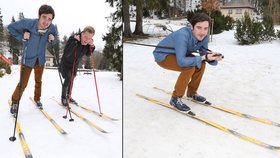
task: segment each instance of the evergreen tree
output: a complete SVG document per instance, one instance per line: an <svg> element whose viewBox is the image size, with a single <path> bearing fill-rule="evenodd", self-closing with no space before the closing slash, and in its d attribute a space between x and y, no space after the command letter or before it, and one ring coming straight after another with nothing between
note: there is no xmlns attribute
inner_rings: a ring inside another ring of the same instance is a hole
<svg viewBox="0 0 280 158"><path fill-rule="evenodd" d="M18 17L19 20L24 19L24 15L23 12L20 12L19 15L19 19Z"/></svg>
<svg viewBox="0 0 280 158"><path fill-rule="evenodd" d="M280 30L278 30L276 34L278 39L280 39Z"/></svg>
<svg viewBox="0 0 280 158"><path fill-rule="evenodd" d="M109 30L109 33L105 33L107 34L101 38L106 41L106 43L103 50L104 56L109 60L111 69L120 72L120 74L119 76L122 81L122 54L123 56L122 47L122 22L121 18L122 16L121 7L122 9L121 2L118 0L105 0L111 5L109 6L114 7L114 5L116 5L115 7L117 10L111 15L113 23L113 24Z"/></svg>
<svg viewBox="0 0 280 158"><path fill-rule="evenodd" d="M244 44L248 44L247 43L246 39L245 41L243 37L245 37L246 29L246 28L243 24L241 20L237 20L236 23L236 32L234 34L235 39L237 39L238 43L242 45Z"/></svg>
<svg viewBox="0 0 280 158"><path fill-rule="evenodd" d="M5 36L4 32L4 29L2 17L3 17L1 14L1 7L0 10L0 53L3 53L4 39L5 39L4 34Z"/></svg>
<svg viewBox="0 0 280 158"><path fill-rule="evenodd" d="M275 39L276 36L273 22L273 18L271 16L267 15L266 14L263 18L263 40L266 41L270 41L274 39Z"/></svg>
<svg viewBox="0 0 280 158"><path fill-rule="evenodd" d="M261 43L259 42L262 41L262 38L264 34L263 33L263 27L261 22L256 22L252 21L252 27L250 31L249 31L251 35L251 44L257 43Z"/></svg>
<svg viewBox="0 0 280 158"><path fill-rule="evenodd" d="M48 48L47 48L50 53L56 57L53 58L54 64L55 67L59 66L57 65L58 63L56 62L59 62L54 59L60 60L59 59L60 45L59 34L57 25L55 25L55 27L57 31L57 36L55 37L55 41L54 43L50 43L48 46Z"/></svg>
<svg viewBox="0 0 280 158"><path fill-rule="evenodd" d="M232 17L228 16L226 16L225 19L225 30L228 31L233 29L234 21L234 19Z"/></svg>
<svg viewBox="0 0 280 158"><path fill-rule="evenodd" d="M80 34L81 33L81 29L79 28L76 34Z"/></svg>
<svg viewBox="0 0 280 158"><path fill-rule="evenodd" d="M241 45L246 45L255 43L255 41L259 41L254 34L254 27L255 27L252 20L247 12L245 12L245 14L241 21L238 20L237 25L235 36L235 37Z"/></svg>
<svg viewBox="0 0 280 158"><path fill-rule="evenodd" d="M21 43L15 38L11 35L9 33L8 38L9 52L11 52L13 57L13 64L18 64L19 62L20 51L21 47ZM13 16L12 19L12 23L16 21L15 20Z"/></svg>
<svg viewBox="0 0 280 158"><path fill-rule="evenodd" d="M65 47L68 40L68 37L65 35L64 35L60 44L61 44L60 48L60 52L63 53Z"/></svg>
<svg viewBox="0 0 280 158"><path fill-rule="evenodd" d="M274 39L275 39L276 35L275 32L272 18L269 16L264 16L264 18L263 22L259 22L251 20L249 14L247 13L245 13L244 18L243 16L242 21L237 21L237 25L235 35L235 37L239 43L239 44L244 45L259 43L262 41L270 41Z"/></svg>
<svg viewBox="0 0 280 158"><path fill-rule="evenodd" d="M226 24L225 18L219 10L212 10L211 13L212 11L211 15L211 19L215 20L214 21L213 30L213 34L218 34L225 30ZM212 25L211 23L210 25Z"/></svg>
<svg viewBox="0 0 280 158"><path fill-rule="evenodd" d="M84 67L86 69L91 69L91 65L92 67L91 62L91 58L90 57L86 57L86 59ZM95 59L95 58L94 57L94 59Z"/></svg>
<svg viewBox="0 0 280 158"><path fill-rule="evenodd" d="M0 9L0 41L1 42L3 42L4 40L4 29L2 17L3 17L1 14L1 7ZM2 46L2 44L1 43L0 44L0 50Z"/></svg>

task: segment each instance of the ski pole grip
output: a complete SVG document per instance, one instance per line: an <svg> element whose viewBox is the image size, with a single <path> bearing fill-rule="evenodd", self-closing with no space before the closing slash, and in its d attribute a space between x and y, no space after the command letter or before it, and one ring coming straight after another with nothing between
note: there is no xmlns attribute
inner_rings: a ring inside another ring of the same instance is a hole
<svg viewBox="0 0 280 158"><path fill-rule="evenodd" d="M24 29L23 32L23 34L27 32L29 33L31 32L27 29ZM27 39L23 38L24 41L28 41L30 39Z"/></svg>
<svg viewBox="0 0 280 158"><path fill-rule="evenodd" d="M219 53L220 54L215 54L214 57L219 56L221 56L221 58L224 58L224 55L223 55Z"/></svg>

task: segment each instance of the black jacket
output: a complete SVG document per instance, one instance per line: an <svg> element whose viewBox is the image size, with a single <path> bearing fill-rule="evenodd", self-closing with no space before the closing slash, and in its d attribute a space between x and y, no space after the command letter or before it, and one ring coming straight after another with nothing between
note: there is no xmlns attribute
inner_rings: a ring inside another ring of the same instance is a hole
<svg viewBox="0 0 280 158"><path fill-rule="evenodd" d="M75 60L74 75L76 76L77 71L79 63L84 55L89 56L92 54L95 48L96 47L92 47L89 45L82 45L81 42L75 39L73 34L73 36L70 36L67 42L61 59L60 68L59 68L61 73L64 79L67 75L68 77L69 72L72 72L72 70L74 62ZM76 58L75 55L75 50L76 52ZM81 33L80 36L81 38Z"/></svg>
<svg viewBox="0 0 280 158"><path fill-rule="evenodd" d="M76 40L74 37L75 36L70 36L64 49L64 52L62 57L61 60L60 66L61 72L72 70L73 65L75 59L75 75L80 61L84 55L89 56L92 54L95 48L96 47L92 47L89 45L81 45L81 42ZM75 55L75 51L76 53L76 58ZM80 36L81 38L81 33Z"/></svg>

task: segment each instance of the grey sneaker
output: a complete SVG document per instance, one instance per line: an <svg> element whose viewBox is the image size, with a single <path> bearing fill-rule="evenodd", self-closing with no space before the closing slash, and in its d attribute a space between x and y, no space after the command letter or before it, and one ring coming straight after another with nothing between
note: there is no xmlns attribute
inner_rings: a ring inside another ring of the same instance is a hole
<svg viewBox="0 0 280 158"><path fill-rule="evenodd" d="M35 102L37 107L40 109L44 108L43 107L42 103L39 101L37 101Z"/></svg>
<svg viewBox="0 0 280 158"><path fill-rule="evenodd" d="M198 94L196 94L192 96L186 96L189 98L193 99L193 100L198 102L205 103L206 102L206 98Z"/></svg>
<svg viewBox="0 0 280 158"><path fill-rule="evenodd" d="M186 113L190 111L190 109L187 105L182 102L181 98L172 96L170 101L170 105L174 106L176 109L182 112L186 112Z"/></svg>

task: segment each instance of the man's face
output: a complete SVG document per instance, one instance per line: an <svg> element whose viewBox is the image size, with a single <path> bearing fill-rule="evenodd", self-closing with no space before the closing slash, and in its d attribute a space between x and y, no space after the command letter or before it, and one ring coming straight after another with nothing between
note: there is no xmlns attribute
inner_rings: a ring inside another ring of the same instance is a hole
<svg viewBox="0 0 280 158"><path fill-rule="evenodd" d="M39 18L38 27L40 29L47 29L50 25L52 21L53 15L51 14L41 14Z"/></svg>
<svg viewBox="0 0 280 158"><path fill-rule="evenodd" d="M205 36L207 35L209 26L209 22L207 21L202 21L204 22L199 22L194 25L196 26L194 26L192 31L194 35L197 39L197 40L202 41Z"/></svg>
<svg viewBox="0 0 280 158"><path fill-rule="evenodd" d="M93 33L86 32L82 32L81 37L81 44L84 45L90 44L90 42L94 39L92 39L94 35Z"/></svg>

